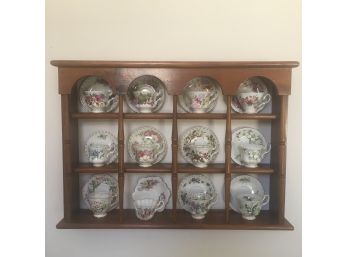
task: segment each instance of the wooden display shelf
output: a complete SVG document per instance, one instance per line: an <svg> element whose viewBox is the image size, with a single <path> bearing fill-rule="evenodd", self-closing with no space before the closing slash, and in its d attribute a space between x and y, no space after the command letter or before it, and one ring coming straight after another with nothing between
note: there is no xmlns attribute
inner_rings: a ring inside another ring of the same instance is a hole
<svg viewBox="0 0 348 257"><path fill-rule="evenodd" d="M279 229L290 230L294 228L285 218L286 138L286 131L288 100L291 90L291 78L292 68L297 67L299 62L130 62L108 61L52 61L51 64L58 67L59 94L61 95L63 158L64 217L56 228L144 228L221 229ZM184 113L178 112L178 99L183 93L188 81L201 76L211 78L219 84L224 100L220 97L219 101L231 102L233 96L237 94L241 83L252 77L257 77L265 83L272 97L272 113L241 114L233 112L230 104L226 104L226 111L221 113ZM146 119L162 120L166 119L171 121L171 156L172 163L159 163L151 167L145 168L140 167L135 163L125 163L125 148L126 144L125 133L125 121L130 120L148 120ZM178 163L179 148L178 119L182 123L192 120L224 120L224 149L224 163L214 163L205 168L197 168L190 164ZM166 210L161 213L157 213L152 220L145 222L137 219L133 210L124 209L125 189L125 177L126 173L131 174L139 173L146 174L154 173L171 175L171 200L173 210ZM203 220L194 220L188 212L178 209L177 202L178 178L180 173L197 173L220 174L224 175L223 188L218 189L224 191L224 210L211 210ZM232 142L232 126L236 126L238 120L253 120L270 122L271 130L271 165L261 165L257 168L247 168L233 164L231 160ZM79 119L102 120L111 119L117 126L118 154L117 162L107 166L97 168L89 164L79 163ZM241 215L230 210L230 187L232 176L236 174L269 174L270 211L264 211L253 221L247 221L242 219ZM79 177L81 173L118 173L119 201L119 210L113 211L106 217L102 219L97 219L92 216L90 211L80 209L80 192ZM166 113L125 113L123 108L128 86L138 77L145 75L155 76L165 84L166 91L172 99L172 112ZM105 81L115 93L119 93L119 103L118 112L108 113L77 113L78 86L81 80L89 76L95 76Z"/></svg>
<svg viewBox="0 0 348 257"><path fill-rule="evenodd" d="M136 163L124 163L124 173L172 173L172 163L159 163L154 165L150 167L141 167ZM225 174L225 163L218 163L210 164L205 168L199 168L187 163L178 163L177 173L220 173ZM80 173L118 173L118 167L116 163L112 164L101 167L95 167L88 163L80 163L74 170L75 172ZM249 168L233 164L231 169L231 173L257 174L271 174L275 171L269 166L271 165L263 164L259 165L259 167L255 168Z"/></svg>
<svg viewBox="0 0 348 257"><path fill-rule="evenodd" d="M202 119L217 120L222 119L222 120L226 119L226 113L178 113L176 118L185 120L188 119ZM173 119L173 113L124 113L123 116L124 119ZM119 119L119 113L113 113L115 112L107 113L90 113L76 112L71 114L71 117L75 119ZM277 114L264 114L260 113L256 114L247 114L231 113L231 120L273 120L277 118Z"/></svg>
<svg viewBox="0 0 348 257"><path fill-rule="evenodd" d="M241 215L230 210L229 220L226 222L224 210L210 210L204 219L200 220L193 219L190 214L184 210L178 209L173 216L173 210L167 209L160 213L156 213L154 217L148 221L142 221L137 218L133 209L124 209L121 216L119 210L111 211L106 217L99 219L93 217L92 212L88 210L80 210L72 216L70 221L63 219L57 224L57 228L64 229L110 229L114 228L133 229L146 229L150 228L163 229L222 229L245 230L294 230L293 226L285 219L279 220L276 215L269 211L262 211L256 219L252 221L248 221L241 218Z"/></svg>

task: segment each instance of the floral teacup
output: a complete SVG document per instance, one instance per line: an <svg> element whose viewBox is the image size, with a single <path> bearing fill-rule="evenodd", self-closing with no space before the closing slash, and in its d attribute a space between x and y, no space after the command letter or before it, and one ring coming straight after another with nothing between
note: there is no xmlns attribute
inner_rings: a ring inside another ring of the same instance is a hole
<svg viewBox="0 0 348 257"><path fill-rule="evenodd" d="M136 215L139 219L144 220L149 220L154 217L155 212L160 211L164 208L165 204L163 200L157 199L159 200L149 199L143 199L139 200L135 200L134 203L134 204L136 211Z"/></svg>
<svg viewBox="0 0 348 257"><path fill-rule="evenodd" d="M182 195L184 203L185 201L186 203L186 207L187 209L191 214L194 219L203 219L212 206L216 201L217 195L215 192L210 196L205 192L199 192L193 189L192 191L189 191Z"/></svg>
<svg viewBox="0 0 348 257"><path fill-rule="evenodd" d="M211 145L209 144L191 144L190 147L192 151L193 153L194 151L194 158L192 158L192 164L197 167L202 168L207 167L207 165L212 159L213 158L212 153L214 149L215 148Z"/></svg>
<svg viewBox="0 0 348 257"><path fill-rule="evenodd" d="M105 217L110 209L112 200L113 198L111 193L100 192L96 192L94 193L90 193L87 198L87 200L90 206L90 209L93 213L94 217L99 218Z"/></svg>
<svg viewBox="0 0 348 257"><path fill-rule="evenodd" d="M148 167L152 166L155 161L157 160L158 156L160 153L160 151L158 151L158 145L154 144L135 144L134 146L135 154L135 158L136 160L139 164L139 166L144 167Z"/></svg>
<svg viewBox="0 0 348 257"><path fill-rule="evenodd" d="M265 94L262 92L242 92L238 94L237 98L241 106L245 113L257 113L258 111L259 110L263 108L263 106L267 104L271 99L271 95L269 94Z"/></svg>
<svg viewBox="0 0 348 257"><path fill-rule="evenodd" d="M266 205L269 201L269 195L265 195L262 197L258 195L254 194L242 194L237 197L240 206L240 210L243 218L247 220L254 220L259 213L260 213L262 206Z"/></svg>
<svg viewBox="0 0 348 257"><path fill-rule="evenodd" d="M188 107L195 113L204 113L209 108L210 104L216 100L217 96L218 95L206 90L202 91L195 91L193 90L186 93L187 95L185 99Z"/></svg>
<svg viewBox="0 0 348 257"><path fill-rule="evenodd" d="M90 144L88 147L89 161L93 166L97 167L101 167L105 165L109 160L114 153L115 155L116 148L112 149L110 149L110 146L103 144Z"/></svg>
<svg viewBox="0 0 348 257"><path fill-rule="evenodd" d="M161 93L159 92L154 91L152 87L148 88L144 86L140 89L136 91L133 92L134 97L133 101L136 108L142 113L151 113L156 107L161 98Z"/></svg>
<svg viewBox="0 0 348 257"><path fill-rule="evenodd" d="M242 144L240 147L241 161L243 165L247 167L254 168L258 167L258 165L262 160L264 158L265 154L269 153L271 149L271 145L269 143L266 148L262 145L250 144Z"/></svg>
<svg viewBox="0 0 348 257"><path fill-rule="evenodd" d="M84 95L85 101L91 112L97 113L104 112L113 104L116 99L116 96L112 96L112 91L94 90L90 90L88 91L84 91Z"/></svg>

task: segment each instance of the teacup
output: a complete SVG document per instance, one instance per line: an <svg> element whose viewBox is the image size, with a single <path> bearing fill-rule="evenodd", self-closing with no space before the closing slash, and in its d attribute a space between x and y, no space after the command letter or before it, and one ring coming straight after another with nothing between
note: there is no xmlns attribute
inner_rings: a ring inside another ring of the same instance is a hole
<svg viewBox="0 0 348 257"><path fill-rule="evenodd" d="M144 167L148 167L152 166L155 161L157 160L158 156L160 153L158 150L158 146L155 144L137 144L135 146L134 144L135 156L136 161L139 163L139 166Z"/></svg>
<svg viewBox="0 0 348 257"><path fill-rule="evenodd" d="M262 145L250 144L242 144L240 147L240 151L241 161L243 165L247 167L254 168L258 167L258 165L262 160L264 158L265 154L269 153L271 149L271 145L269 143L266 148Z"/></svg>
<svg viewBox="0 0 348 257"><path fill-rule="evenodd" d="M160 99L161 93L155 91L151 88L153 90L148 90L143 88L141 89L133 92L134 97L133 101L136 108L142 113L151 113L156 107Z"/></svg>
<svg viewBox="0 0 348 257"><path fill-rule="evenodd" d="M185 100L186 100L187 106L195 113L204 113L209 107L212 102L216 100L217 96L217 94L212 95L214 94L213 93L205 90L206 91L195 91L193 90L186 93L187 96Z"/></svg>
<svg viewBox="0 0 348 257"><path fill-rule="evenodd" d="M237 98L241 106L245 113L255 113L259 110L271 100L271 96L270 94L266 94L262 92L242 92L238 94Z"/></svg>
<svg viewBox="0 0 348 257"><path fill-rule="evenodd" d="M91 111L91 112L98 113L105 112L111 105L115 100L117 96L112 96L112 91L94 90L90 90L88 91L84 91L84 98L87 105Z"/></svg>
<svg viewBox="0 0 348 257"><path fill-rule="evenodd" d="M188 208L188 210L191 214L194 219L203 219L212 206L216 201L217 196L215 192L211 198L206 192L199 192L202 190L198 189L199 190L195 192L195 190L187 192L184 196L183 200Z"/></svg>
<svg viewBox="0 0 348 257"><path fill-rule="evenodd" d="M94 193L90 193L87 198L88 202L90 206L90 209L93 213L94 217L99 218L105 217L111 206L112 198L112 197L111 193L100 192L96 192Z"/></svg>
<svg viewBox="0 0 348 257"><path fill-rule="evenodd" d="M212 159L212 158L211 154L213 150L213 146L209 144L191 144L190 147L191 149L194 153L192 160L193 165L197 167L202 168L207 167L207 165Z"/></svg>
<svg viewBox="0 0 348 257"><path fill-rule="evenodd" d="M88 147L89 158L89 162L92 163L93 166L97 167L101 167L105 165L105 163L107 163L116 150L115 148L111 150L109 146L108 145L100 144L90 144Z"/></svg>
<svg viewBox="0 0 348 257"><path fill-rule="evenodd" d="M242 215L242 219L243 218L247 220L254 220L259 213L260 213L262 206L266 205L269 201L270 198L269 195L265 195L262 197L258 195L254 194L242 194L237 197L239 203L240 211Z"/></svg>
<svg viewBox="0 0 348 257"><path fill-rule="evenodd" d="M149 220L154 217L155 212L160 211L164 208L165 204L163 200L157 200L148 198L148 199L135 200L134 203L134 204L136 211L136 215L139 219L144 220Z"/></svg>

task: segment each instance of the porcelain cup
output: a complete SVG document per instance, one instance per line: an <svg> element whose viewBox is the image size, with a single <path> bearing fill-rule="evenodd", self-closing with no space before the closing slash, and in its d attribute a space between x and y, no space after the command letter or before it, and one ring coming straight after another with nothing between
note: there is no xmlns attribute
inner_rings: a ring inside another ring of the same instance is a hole
<svg viewBox="0 0 348 257"><path fill-rule="evenodd" d="M242 144L240 147L241 161L243 165L247 167L254 168L258 167L258 165L262 160L264 158L265 154L269 153L271 149L271 145L269 143L265 149L265 147L261 145L249 144Z"/></svg>
<svg viewBox="0 0 348 257"><path fill-rule="evenodd" d="M159 154L158 147L156 144L137 144L135 145L134 146L135 154L135 158L136 160L139 164L139 166L144 167L149 167L153 165L153 164L156 160Z"/></svg>
<svg viewBox="0 0 348 257"><path fill-rule="evenodd" d="M238 94L237 98L241 106L245 113L255 113L265 105L271 100L271 96L270 94L266 94L262 92L242 92Z"/></svg>
<svg viewBox="0 0 348 257"><path fill-rule="evenodd" d="M112 150L109 149L111 148L107 145L101 144L90 144L88 147L89 158L89 162L95 167L101 167L105 165L105 162L106 164L114 153L115 153L116 149Z"/></svg>
<svg viewBox="0 0 348 257"><path fill-rule="evenodd" d="M84 91L84 95L85 101L91 112L98 113L105 112L115 100L117 96L112 96L112 92L110 91L96 90L90 90L88 91Z"/></svg>
<svg viewBox="0 0 348 257"><path fill-rule="evenodd" d="M254 194L242 194L237 197L240 209L241 215L242 213L242 218L248 220L253 220L255 219L257 215L259 215L261 208L268 203L270 198L269 195L264 195L264 197Z"/></svg>
<svg viewBox="0 0 348 257"><path fill-rule="evenodd" d="M211 207L215 202L217 197L216 193L211 197L209 197L203 192L196 191L194 189L191 191L187 192L186 198L187 204L188 207L189 205L189 211L194 219L203 219Z"/></svg>
<svg viewBox="0 0 348 257"><path fill-rule="evenodd" d="M152 199L148 199L135 200L134 203L135 208L136 212L136 215L139 219L144 220L149 220L154 217L155 212L160 211L164 208L165 204L163 200L158 200Z"/></svg>
<svg viewBox="0 0 348 257"><path fill-rule="evenodd" d="M158 92L154 92L139 90L133 92L135 100L135 105L141 113L151 113L156 107L160 99L161 94Z"/></svg>
<svg viewBox="0 0 348 257"><path fill-rule="evenodd" d="M206 112L206 110L210 105L217 98L217 94L213 97L213 92L205 91L196 91L192 90L187 93L186 102L187 102L187 106L195 113L202 113Z"/></svg>
<svg viewBox="0 0 348 257"><path fill-rule="evenodd" d="M105 217L111 206L112 198L112 193L96 192L94 193L90 193L87 198L87 200L90 206L90 209L93 213L94 217L99 218Z"/></svg>
<svg viewBox="0 0 348 257"><path fill-rule="evenodd" d="M197 159L193 159L192 162L194 166L202 168L207 167L207 165L210 161L212 158L211 154L213 150L213 146L209 144L194 144L190 145L191 150L193 151L198 158Z"/></svg>

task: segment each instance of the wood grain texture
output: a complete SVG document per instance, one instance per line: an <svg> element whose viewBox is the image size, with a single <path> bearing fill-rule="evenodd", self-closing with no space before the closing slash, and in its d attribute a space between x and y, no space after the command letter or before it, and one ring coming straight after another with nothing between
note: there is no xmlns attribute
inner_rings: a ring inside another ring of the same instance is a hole
<svg viewBox="0 0 348 257"><path fill-rule="evenodd" d="M146 63L130 65L125 62L123 67L121 62L117 65L104 65L100 62L96 61L93 66L93 62L86 63L76 62L70 62L71 64L61 62L51 61L52 64L58 66L59 78L59 94L71 94L72 90L75 86L79 79L89 76L97 76L106 80L113 89L115 93L126 94L128 86L136 78L143 75L152 75L163 81L169 95L177 95L182 94L187 82L195 77L202 76L210 77L218 82L224 95L235 95L240 84L248 78L256 76L267 79L276 89L279 95L289 95L291 92L291 68L295 67L299 64L295 62L268 62L257 63L253 62L221 63L217 62L176 64L171 66L164 63Z"/></svg>
<svg viewBox="0 0 348 257"><path fill-rule="evenodd" d="M230 62L232 61L222 62L207 62L187 61L183 62L177 61L161 61L163 62L155 61L106 61L84 60L52 60L51 65L59 67L71 67L110 68L143 68L147 67L154 68L210 68L214 67L221 68L231 67L236 68L292 68L299 66L299 62L293 61L256 61L250 62L246 61Z"/></svg>
<svg viewBox="0 0 348 257"><path fill-rule="evenodd" d="M210 229L283 229L290 230L294 227L284 218L285 202L286 164L286 132L288 97L291 91L291 69L298 66L298 62L121 62L79 61L52 61L52 64L58 66L59 78L59 89L62 101L63 176L64 188L64 218L56 227L61 228L135 228ZM178 95L182 93L187 82L197 76L211 77L219 83L228 103L236 92L240 83L253 76L258 76L272 89L272 114L245 114L233 113L229 103L225 113L208 113L204 114L184 113L177 113ZM137 163L124 163L124 122L129 119L145 120L150 119L172 119L172 125L172 163L159 163L147 168L139 167ZM178 163L178 120L184 121L193 119L212 120L226 120L225 137L225 162L209 164L207 168L198 168L186 163ZM133 210L123 210L125 173L146 173L171 174L173 209L156 214L153 220L147 222L141 221L136 218ZM192 219L189 213L177 208L177 197L178 173L199 173L224 174L224 210L210 210L206 218L200 221ZM255 120L271 122L271 165L261 165L257 168L247 168L231 163L231 123L235 120ZM118 127L118 161L106 166L97 168L85 163L78 163L78 119L102 120L114 120ZM262 212L260 216L254 221L243 220L239 214L229 210L231 174L270 174L270 210ZM112 211L106 218L98 220L93 217L89 211L79 209L79 173L118 173L120 209ZM156 76L165 83L167 91L173 98L173 113L124 113L123 109L125 93L130 83L137 77L146 74ZM77 97L76 82L86 76L98 76L106 80L112 88L114 92L119 94L119 111L112 113L77 113Z"/></svg>
<svg viewBox="0 0 348 257"><path fill-rule="evenodd" d="M210 210L204 219L200 220L194 220L189 213L181 209L176 211L175 218L171 213L172 210L167 209L160 213L156 213L153 219L146 221L142 221L137 218L133 209L126 209L124 213L122 221L120 222L118 210L110 212L105 218L99 219L94 218L89 210L81 210L69 221L63 220L57 224L57 228L64 229L70 228L77 229L153 229L214 229L253 230L293 230L293 226L285 219L281 222L276 218L278 217L271 212L267 211L262 211L258 218L253 221L247 221L241 218L241 215L230 210L229 220L227 223L225 219L225 210Z"/></svg>

